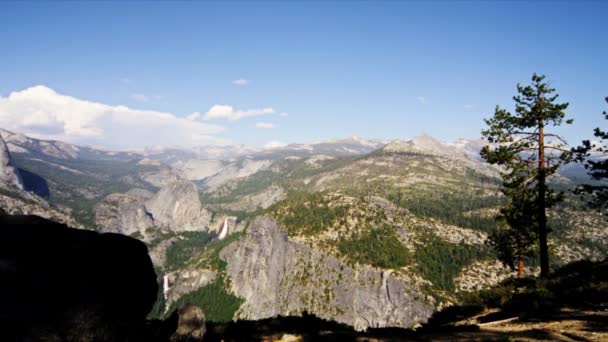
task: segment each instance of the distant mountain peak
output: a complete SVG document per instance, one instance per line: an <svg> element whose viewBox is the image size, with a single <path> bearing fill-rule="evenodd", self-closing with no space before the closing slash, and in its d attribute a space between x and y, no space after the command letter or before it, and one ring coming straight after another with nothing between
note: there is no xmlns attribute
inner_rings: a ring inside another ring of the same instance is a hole
<svg viewBox="0 0 608 342"><path fill-rule="evenodd" d="M440 145L444 143L440 141L425 133L423 133L411 139L410 142L415 145L418 145L427 146L431 144L436 145Z"/></svg>
<svg viewBox="0 0 608 342"><path fill-rule="evenodd" d="M368 139L355 135L354 135L350 137L350 141L351 140L362 145L369 146L377 146L383 143L381 142L376 140L372 140Z"/></svg>
<svg viewBox="0 0 608 342"><path fill-rule="evenodd" d="M453 143L443 142L425 133L421 134L407 141L399 140L392 141L383 148L384 151L389 152L395 152L399 153L408 152L419 153L432 155L455 156L463 156L466 154Z"/></svg>

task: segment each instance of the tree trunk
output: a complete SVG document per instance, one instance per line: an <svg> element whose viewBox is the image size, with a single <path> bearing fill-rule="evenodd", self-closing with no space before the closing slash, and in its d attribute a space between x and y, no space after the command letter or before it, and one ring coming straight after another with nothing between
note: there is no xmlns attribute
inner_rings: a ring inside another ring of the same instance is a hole
<svg viewBox="0 0 608 342"><path fill-rule="evenodd" d="M544 134L544 122L541 120L539 124L539 148L538 155L539 159L538 164L539 169L538 180L539 191L538 204L539 242L540 246L540 262L541 270L540 274L541 278L546 278L549 274L549 259L548 255L547 232L546 203L546 180L545 157Z"/></svg>
<svg viewBox="0 0 608 342"><path fill-rule="evenodd" d="M521 255L518 259L518 279L522 279L523 277L524 261L522 256Z"/></svg>

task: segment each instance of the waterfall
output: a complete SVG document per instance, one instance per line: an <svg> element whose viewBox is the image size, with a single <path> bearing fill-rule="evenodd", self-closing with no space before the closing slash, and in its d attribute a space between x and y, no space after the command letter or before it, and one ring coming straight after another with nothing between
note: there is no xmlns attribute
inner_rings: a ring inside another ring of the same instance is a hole
<svg viewBox="0 0 608 342"><path fill-rule="evenodd" d="M220 233L218 238L221 240L225 238L227 236L228 230L228 219L226 218L223 225Z"/></svg>
<svg viewBox="0 0 608 342"><path fill-rule="evenodd" d="M165 301L169 300L168 299L169 285L169 279L167 274L166 273L163 277L163 293Z"/></svg>

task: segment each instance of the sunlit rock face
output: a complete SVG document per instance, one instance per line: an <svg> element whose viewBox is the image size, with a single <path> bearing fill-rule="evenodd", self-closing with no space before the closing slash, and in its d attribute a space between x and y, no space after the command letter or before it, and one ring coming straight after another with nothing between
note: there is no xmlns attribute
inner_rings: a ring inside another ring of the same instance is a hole
<svg viewBox="0 0 608 342"><path fill-rule="evenodd" d="M115 193L108 196L100 203L95 207L96 221L97 225L105 232L115 232L128 235L138 231L143 231L155 225L151 216L147 211L143 203L144 199L136 195Z"/></svg>
<svg viewBox="0 0 608 342"><path fill-rule="evenodd" d="M202 207L197 189L195 184L186 180L179 180L165 185L155 195L143 194L141 192L117 193L109 195L100 203L96 207L96 223L103 231L118 232L128 235L137 232L144 232L150 228L156 228L173 231L201 231L208 230L211 219L210 213Z"/></svg>
<svg viewBox="0 0 608 342"><path fill-rule="evenodd" d="M417 323L426 321L433 312L434 308L417 289L409 286L407 280L392 275L390 271L381 271L368 266L352 266L333 256L311 248L307 245L290 240L286 234L272 218L262 217L252 222L244 238L230 245L222 251L221 256L227 263L227 273L231 280L231 290L246 301L237 314L238 318L247 319L259 319L282 315L298 315L305 311L312 313L320 317L348 324L360 330L372 327L410 327Z"/></svg>
<svg viewBox="0 0 608 342"><path fill-rule="evenodd" d="M195 184L189 181L183 180L170 183L162 188L156 195L146 201L145 206L148 211L152 215L155 225L162 227L168 227L175 231L191 231L202 230L206 228L211 218L209 212L202 208L198 191Z"/></svg>
<svg viewBox="0 0 608 342"><path fill-rule="evenodd" d="M11 188L22 190L24 189L23 183L21 177L17 168L15 167L11 157L11 155L1 135L0 136L0 187Z"/></svg>

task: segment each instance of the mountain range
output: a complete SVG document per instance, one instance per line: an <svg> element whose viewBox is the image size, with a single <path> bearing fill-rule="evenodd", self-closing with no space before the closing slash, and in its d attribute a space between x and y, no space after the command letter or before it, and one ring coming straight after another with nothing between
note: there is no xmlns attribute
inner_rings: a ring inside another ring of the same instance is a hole
<svg viewBox="0 0 608 342"><path fill-rule="evenodd" d="M513 275L513 271L496 261L486 243L488 233L496 228L495 213L504 200L499 190L501 170L480 160L479 153L485 142L478 140L441 141L424 134L409 140L381 141L356 137L266 148L239 146L209 146L188 149L157 147L126 151L114 151L37 139L0 129L0 208L9 213L35 214L85 229L129 235L145 242L157 270L162 291L152 315L161 317L188 300L200 303L211 320L259 319L281 315L300 315L305 312L347 324L361 330L371 327L411 327L426 320L434 311L458 301L463 293L487 287ZM550 212L552 256L557 264L585 258L601 258L607 254L606 217L580 207L575 196L568 196L565 202ZM585 174L572 167L551 181L553 186L567 190ZM536 272L535 260L528 260L527 272ZM205 302L211 295L218 303Z"/></svg>

